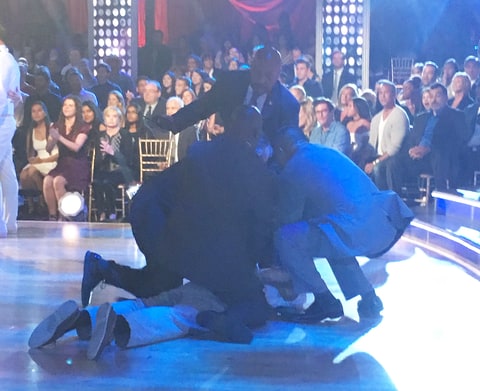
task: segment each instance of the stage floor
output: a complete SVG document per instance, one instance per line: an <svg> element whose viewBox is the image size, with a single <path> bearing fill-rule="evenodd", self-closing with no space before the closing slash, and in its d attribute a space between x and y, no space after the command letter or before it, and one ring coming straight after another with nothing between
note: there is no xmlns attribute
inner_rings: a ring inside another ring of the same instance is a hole
<svg viewBox="0 0 480 391"><path fill-rule="evenodd" d="M84 252L89 249L101 253L104 257L137 267L144 265L143 255L137 249L128 225L20 221L18 235L0 239L0 275L2 290L0 298L0 390L97 390L327 390L478 390L480 386L479 363L480 341L480 282L455 264L424 251L403 239L383 258L362 261L364 269L376 288L385 305L382 322L371 328L359 325L355 299L345 302L325 261L317 260L318 267L336 296L343 301L346 316L338 321L314 325L305 325L273 321L257 331L252 345L239 345L187 338L134 349L121 350L114 346L107 347L98 361L86 360L87 343L78 341L73 333L43 349L29 350L27 341L35 325L67 299L79 300ZM92 304L99 304L127 294L115 288L95 289Z"/></svg>

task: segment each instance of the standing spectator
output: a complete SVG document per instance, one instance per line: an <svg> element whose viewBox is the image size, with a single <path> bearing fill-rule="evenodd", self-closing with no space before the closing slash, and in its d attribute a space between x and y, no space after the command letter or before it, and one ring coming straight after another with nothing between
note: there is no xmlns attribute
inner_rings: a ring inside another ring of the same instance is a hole
<svg viewBox="0 0 480 391"><path fill-rule="evenodd" d="M108 77L110 81L120 87L123 95L126 96L126 93L129 91L133 92L135 88L131 76L122 70L122 59L116 55L110 55L105 58L105 62L111 67L111 71Z"/></svg>
<svg viewBox="0 0 480 391"><path fill-rule="evenodd" d="M371 124L369 142L376 150L377 154L377 158L371 163L367 163L364 169L366 173L372 176L374 182L380 190L392 190L399 194L401 189L403 178L403 170L400 160L400 152L409 131L409 122L407 114L396 103L396 88L394 84L387 80L379 80L378 97L379 101L383 108L380 112L373 117Z"/></svg>
<svg viewBox="0 0 480 391"><path fill-rule="evenodd" d="M98 84L91 89L91 90L96 96L98 100L98 105L100 110L104 110L107 106L108 98L109 93L113 90L117 90L121 93L122 91L119 85L113 83L109 80L109 76L111 72L111 69L109 65L103 62L99 62L96 67L97 75L97 80Z"/></svg>
<svg viewBox="0 0 480 391"><path fill-rule="evenodd" d="M82 58L80 50L77 48L71 48L69 52L69 63L62 68L61 72L61 76L65 78L66 80L66 75L68 71L72 68L77 68L77 70L80 66L80 63Z"/></svg>
<svg viewBox="0 0 480 391"><path fill-rule="evenodd" d="M96 85L97 85L97 80L93 74L92 70L90 68L90 63L88 59L84 58L83 57L80 61L79 66L78 68L82 75L83 76L82 83L83 88L89 90Z"/></svg>
<svg viewBox="0 0 480 391"><path fill-rule="evenodd" d="M12 157L13 154L11 141L16 129L16 123L14 115L14 111L15 105L21 101L20 90L20 73L18 65L14 58L9 52L5 44L6 31L0 24L0 111L2 114L0 117L0 239L10 234L16 233L17 229L18 199L18 186L15 169Z"/></svg>
<svg viewBox="0 0 480 391"><path fill-rule="evenodd" d="M164 35L163 31L157 30L152 33L151 39L147 39L146 45L138 50L138 73L142 75L146 75L152 79L159 81L161 80L162 76L167 70L171 68L173 58L171 49L163 43Z"/></svg>
<svg viewBox="0 0 480 391"><path fill-rule="evenodd" d="M351 83L356 85L357 81L355 75L345 68L345 61L344 54L338 50L334 50L332 56L332 61L333 69L326 72L323 77L322 81L324 94L333 101L334 104L337 104L340 89L346 84Z"/></svg>

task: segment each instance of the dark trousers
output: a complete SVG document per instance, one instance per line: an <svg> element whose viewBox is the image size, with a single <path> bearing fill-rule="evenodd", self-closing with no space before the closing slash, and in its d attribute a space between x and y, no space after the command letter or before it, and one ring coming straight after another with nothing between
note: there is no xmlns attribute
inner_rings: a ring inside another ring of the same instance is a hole
<svg viewBox="0 0 480 391"><path fill-rule="evenodd" d="M372 174L372 178L377 187L381 190L392 190L399 194L400 194L402 185L403 184L404 168L401 163L400 153L395 154L397 155L392 156L385 160L380 162L376 165L374 167Z"/></svg>
<svg viewBox="0 0 480 391"><path fill-rule="evenodd" d="M103 171L96 173L93 183L93 190L96 208L98 214L105 213L107 216L111 214L115 213L115 206L116 192L118 185L124 182L122 173L119 171Z"/></svg>

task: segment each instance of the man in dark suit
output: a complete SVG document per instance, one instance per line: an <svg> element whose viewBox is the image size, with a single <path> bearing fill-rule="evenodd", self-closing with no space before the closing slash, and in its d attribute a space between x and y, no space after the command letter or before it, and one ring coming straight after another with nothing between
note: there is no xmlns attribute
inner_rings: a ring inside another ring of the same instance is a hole
<svg viewBox="0 0 480 391"><path fill-rule="evenodd" d="M281 68L281 58L279 52L270 47L261 47L254 55L250 71L235 71L219 74L217 81L210 91L195 101L186 106L173 116L158 116L153 118L161 129L169 129L175 133L179 132L202 119L206 118L217 111L225 121L225 127L228 129L234 109L240 105L247 104L257 106L262 115L264 134L269 138L281 127L287 125L298 126L299 104L293 96L278 80Z"/></svg>
<svg viewBox="0 0 480 391"><path fill-rule="evenodd" d="M466 107L464 111L467 129L467 142L461 150L460 157L460 170L461 176L460 180L462 184L470 185L473 181L474 171L480 171L480 88L475 89L475 94L476 102Z"/></svg>
<svg viewBox="0 0 480 391"><path fill-rule="evenodd" d="M356 84L357 80L354 74L344 67L345 63L344 55L341 51L335 50L332 55L332 60L333 70L330 70L325 73L322 78L322 82L324 95L332 100L336 105L337 103L340 89L346 84L351 83Z"/></svg>
<svg viewBox="0 0 480 391"><path fill-rule="evenodd" d="M432 171L435 179L435 188L440 191L451 191L455 189L458 183L459 165L459 154L462 147L466 143L467 134L464 114L460 111L448 107L448 93L446 87L439 83L435 83L430 87L431 111L417 116L414 122L412 131L408 139L409 148L408 152L410 159L410 170L415 176L426 171Z"/></svg>
<svg viewBox="0 0 480 391"><path fill-rule="evenodd" d="M161 115L165 115L166 111L166 100L161 96L162 94L161 86L159 82L155 80L149 80L145 86L143 93L143 100L141 101L141 105L146 123L151 129L154 136L160 139L168 139L169 135L168 128L164 128L158 125L153 119L155 117Z"/></svg>

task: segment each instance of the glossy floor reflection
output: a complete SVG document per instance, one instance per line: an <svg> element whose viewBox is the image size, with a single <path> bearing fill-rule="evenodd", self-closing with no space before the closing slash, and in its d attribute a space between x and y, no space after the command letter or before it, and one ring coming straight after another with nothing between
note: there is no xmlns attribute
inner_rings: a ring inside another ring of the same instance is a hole
<svg viewBox="0 0 480 391"><path fill-rule="evenodd" d="M253 344L246 346L196 339L184 339L128 350L108 347L98 361L87 361L86 356L86 343L78 341L73 334L68 334L55 345L29 351L27 341L35 325L68 298L79 300L83 255L88 248L124 263L140 267L144 261L136 247L128 225L42 222L25 222L20 222L19 235L0 240L0 277L2 285L0 327L0 390L106 389L117 390L409 390L479 390L478 353L480 349L480 282L454 264L427 254L405 241L401 241L393 250L380 259L362 260L364 269L377 288L385 306L383 322L371 328L358 324L355 299L344 304L346 316L339 321L315 325L271 322L256 332ZM95 290L93 304L99 304L127 294L112 287ZM343 299L325 262L321 259L316 263L337 297Z"/></svg>

